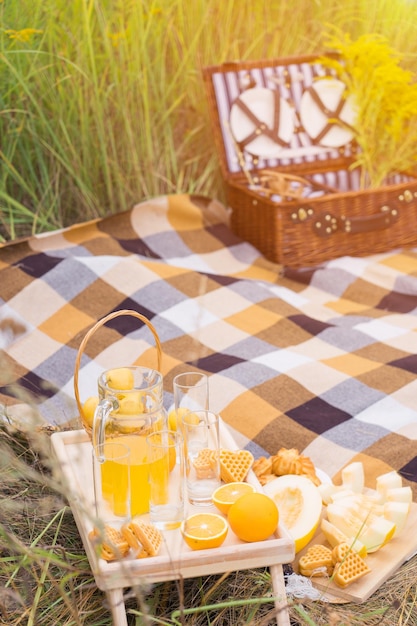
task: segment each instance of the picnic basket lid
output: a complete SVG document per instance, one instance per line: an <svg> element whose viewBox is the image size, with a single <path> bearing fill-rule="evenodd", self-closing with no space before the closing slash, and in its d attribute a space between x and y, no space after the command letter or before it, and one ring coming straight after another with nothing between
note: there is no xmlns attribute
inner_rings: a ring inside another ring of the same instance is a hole
<svg viewBox="0 0 417 626"><path fill-rule="evenodd" d="M331 162L332 167L339 167L353 160L356 149L354 138L355 109L352 98L348 95L344 84L323 67L317 55L306 55L293 57L257 61L231 62L204 68L203 73L216 145L223 174L227 178L238 173L277 168L295 173L317 167L317 162Z"/></svg>

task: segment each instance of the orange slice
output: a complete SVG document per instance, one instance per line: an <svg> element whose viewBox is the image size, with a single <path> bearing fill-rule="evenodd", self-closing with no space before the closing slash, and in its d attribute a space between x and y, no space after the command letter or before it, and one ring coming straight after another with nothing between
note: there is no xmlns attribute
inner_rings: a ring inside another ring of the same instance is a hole
<svg viewBox="0 0 417 626"><path fill-rule="evenodd" d="M223 485L216 489L212 496L213 503L222 513L227 514L232 504L240 497L249 493L253 493L257 490L254 486L246 482L232 482Z"/></svg>
<svg viewBox="0 0 417 626"><path fill-rule="evenodd" d="M228 529L227 521L221 515L206 513L198 513L187 518L181 525L181 532L187 545L194 550L206 549L218 547L223 543L227 535Z"/></svg>

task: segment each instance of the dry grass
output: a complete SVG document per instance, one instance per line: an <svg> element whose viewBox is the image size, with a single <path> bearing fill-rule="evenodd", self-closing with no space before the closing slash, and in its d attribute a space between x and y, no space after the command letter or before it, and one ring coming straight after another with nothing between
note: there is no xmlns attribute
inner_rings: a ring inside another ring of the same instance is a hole
<svg viewBox="0 0 417 626"><path fill-rule="evenodd" d="M104 594L97 589L71 512L62 496L62 486L51 474L49 447L49 431L33 428L30 434L10 429L4 422L0 431L0 468L2 479L0 510L0 623L14 625L70 626L75 625L108 626L112 623ZM161 624L171 626L180 624L190 626L248 625L265 626L277 624L268 569L256 569L215 576L157 584L149 588L135 587L125 590L129 626ZM363 605L344 604L338 605L321 602L290 602L291 623L295 626L340 626L413 625L417 623L417 557L407 563Z"/></svg>

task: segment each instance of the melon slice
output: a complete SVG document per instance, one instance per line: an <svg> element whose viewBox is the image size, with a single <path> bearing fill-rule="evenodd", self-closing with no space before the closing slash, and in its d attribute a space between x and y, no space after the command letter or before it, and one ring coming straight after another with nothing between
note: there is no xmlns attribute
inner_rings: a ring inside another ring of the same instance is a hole
<svg viewBox="0 0 417 626"><path fill-rule="evenodd" d="M381 495L386 500L386 495L388 490L402 487L402 480L401 476L394 470L387 473L381 475L377 477L376 482L376 491L381 494Z"/></svg>
<svg viewBox="0 0 417 626"><path fill-rule="evenodd" d="M357 508L347 505L344 506L338 502L337 504L329 504L327 508L327 519L347 536L358 538L366 547L368 553L374 552L391 540L397 527L393 521L387 519L365 511L359 512Z"/></svg>
<svg viewBox="0 0 417 626"><path fill-rule="evenodd" d="M401 533L405 526L407 521L410 509L411 504L407 502L395 501L387 501L384 505L384 518L394 523L395 523L396 529L394 535L394 537L398 536Z"/></svg>
<svg viewBox="0 0 417 626"><path fill-rule="evenodd" d="M344 487L350 489L356 493L362 493L364 488L365 482L363 463L361 462L353 462L346 466L342 470L342 483Z"/></svg>
<svg viewBox="0 0 417 626"><path fill-rule="evenodd" d="M313 537L319 525L322 511L322 498L317 486L304 476L287 474L276 478L265 485L263 491L274 500L278 508L280 520L286 527L295 543L295 552L297 553L308 544Z"/></svg>
<svg viewBox="0 0 417 626"><path fill-rule="evenodd" d="M349 537L346 535L333 524L324 517L321 521L321 529L325 537L332 548L333 548L342 543L345 543L363 558L365 558L367 554L367 548L360 540L354 537Z"/></svg>
<svg viewBox="0 0 417 626"><path fill-rule="evenodd" d="M388 502L392 501L397 502L403 502L411 504L412 500L412 491L410 486L405 486L403 487L391 488L387 489L386 494L386 501Z"/></svg>

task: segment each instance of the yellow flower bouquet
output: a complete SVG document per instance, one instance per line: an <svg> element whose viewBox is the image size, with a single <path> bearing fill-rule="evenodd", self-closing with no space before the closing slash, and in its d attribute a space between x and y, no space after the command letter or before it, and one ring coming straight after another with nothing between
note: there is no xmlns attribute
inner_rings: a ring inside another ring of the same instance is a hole
<svg viewBox="0 0 417 626"><path fill-rule="evenodd" d="M353 167L361 166L361 188L374 188L380 186L389 175L399 172L410 172L417 164L417 85L413 73L401 65L404 61L403 56L389 45L385 38L377 34L362 35L354 42L350 36L335 29L327 38L326 47L332 54L319 59L324 67L332 71L346 86L346 96L351 95L355 104L355 139L358 146L358 152Z"/></svg>

